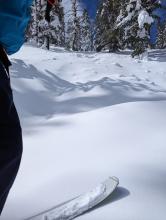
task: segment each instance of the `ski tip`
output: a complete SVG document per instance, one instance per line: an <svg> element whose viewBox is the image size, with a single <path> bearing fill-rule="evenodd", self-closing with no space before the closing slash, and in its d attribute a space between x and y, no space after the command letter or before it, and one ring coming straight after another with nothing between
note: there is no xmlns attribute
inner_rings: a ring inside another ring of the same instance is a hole
<svg viewBox="0 0 166 220"><path fill-rule="evenodd" d="M117 177L113 176L112 177L108 177L117 183L118 186L119 184L119 179Z"/></svg>

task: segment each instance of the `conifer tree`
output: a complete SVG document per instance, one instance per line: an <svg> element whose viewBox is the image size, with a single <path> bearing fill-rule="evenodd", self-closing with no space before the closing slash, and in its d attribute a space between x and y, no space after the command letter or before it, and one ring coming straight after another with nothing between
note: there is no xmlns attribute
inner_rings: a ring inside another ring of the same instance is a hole
<svg viewBox="0 0 166 220"><path fill-rule="evenodd" d="M29 25L29 27L27 31L26 36L27 40L35 42L38 44L39 36L38 38L39 33L39 29L40 15L41 2L42 1L36 0L34 0L33 3L33 5L31 7L31 19Z"/></svg>
<svg viewBox="0 0 166 220"><path fill-rule="evenodd" d="M80 37L81 51L88 51L92 50L92 34L91 23L89 15L87 10L85 8L83 12L83 13L80 19Z"/></svg>
<svg viewBox="0 0 166 220"><path fill-rule="evenodd" d="M160 49L165 49L166 47L166 24L159 26L158 29L158 34L159 32L158 37L156 47Z"/></svg>
<svg viewBox="0 0 166 220"><path fill-rule="evenodd" d="M140 54L144 52L148 46L150 37L149 34L151 24L154 22L152 13L155 8L159 7L158 3L154 3L153 1L143 0L128 0L127 7L121 13L117 27L120 28L124 29L124 33L125 35L124 39L126 46L131 48L134 50L131 56L135 56Z"/></svg>
<svg viewBox="0 0 166 220"><path fill-rule="evenodd" d="M115 0L101 0L99 4L99 5L96 16L96 28L95 40L94 45L95 43L95 48L99 51L104 48L109 50L114 51L118 50L120 46L120 39L121 35L118 29L116 29L117 17L119 16L121 8L122 1L120 0L119 1Z"/></svg>
<svg viewBox="0 0 166 220"><path fill-rule="evenodd" d="M29 41L33 41L37 43L40 46L45 47L49 50L50 43L56 45L64 45L65 43L65 30L64 13L63 8L60 4L58 8L57 7L53 7L51 14L50 23L48 23L45 19L46 4L46 0L35 0L33 4L31 9L32 13L29 28L27 32L27 38Z"/></svg>
<svg viewBox="0 0 166 220"><path fill-rule="evenodd" d="M73 50L74 51L79 51L81 49L80 40L80 17L78 13L79 7L78 0L71 0L72 6L71 12L69 16L69 19L67 23L67 34L66 39L67 43L67 47Z"/></svg>

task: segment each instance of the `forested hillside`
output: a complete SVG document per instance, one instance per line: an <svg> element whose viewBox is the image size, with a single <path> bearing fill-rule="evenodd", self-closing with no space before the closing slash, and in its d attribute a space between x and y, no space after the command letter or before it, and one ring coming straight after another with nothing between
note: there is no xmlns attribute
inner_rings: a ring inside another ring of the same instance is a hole
<svg viewBox="0 0 166 220"><path fill-rule="evenodd" d="M120 50L129 49L133 50L132 56L141 54L146 51L147 48L165 48L166 44L166 26L157 10L166 10L165 6L162 3L162 1L132 0L101 0L99 1L95 18L91 19L88 11L80 0L70 0L66 1L64 0L56 7L54 7L51 13L51 19L49 23L45 21L45 11L46 5L44 0L35 0L31 9L32 13L32 17L27 34L27 41L33 42L42 47L46 47L49 49L50 44L58 46L62 46L70 50L77 51L100 51L105 50L113 52ZM155 40L151 41L150 34L154 28L158 28L154 31L158 33Z"/></svg>

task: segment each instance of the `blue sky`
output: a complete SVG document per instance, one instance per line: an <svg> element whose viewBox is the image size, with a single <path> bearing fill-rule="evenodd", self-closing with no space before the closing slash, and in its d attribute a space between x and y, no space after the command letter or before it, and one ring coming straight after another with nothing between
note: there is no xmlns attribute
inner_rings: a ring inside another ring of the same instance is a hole
<svg viewBox="0 0 166 220"><path fill-rule="evenodd" d="M88 10L90 14L91 18L94 18L96 13L96 11L98 0L82 0Z"/></svg>
<svg viewBox="0 0 166 220"><path fill-rule="evenodd" d="M154 44L156 43L156 41L158 33L157 28L158 24L157 19L152 26L151 29L151 43ZM161 25L165 23L166 21L166 9L158 9L153 12L154 14L160 17L160 23ZM165 7L166 7L166 0L161 0L161 5Z"/></svg>

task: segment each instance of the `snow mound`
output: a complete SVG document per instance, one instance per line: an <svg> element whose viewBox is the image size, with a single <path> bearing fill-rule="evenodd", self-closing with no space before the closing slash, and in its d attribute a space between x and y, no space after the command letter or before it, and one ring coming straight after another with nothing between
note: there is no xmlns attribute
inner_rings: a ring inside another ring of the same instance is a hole
<svg viewBox="0 0 166 220"><path fill-rule="evenodd" d="M112 219L119 220L139 219L142 212L141 220L165 219L166 192L165 188L166 182L165 178L166 156L165 139L166 123L166 52L157 50L149 52L148 60L131 59L129 50L119 54L71 53L61 50L51 51L25 46L19 53L12 56L11 80L15 102L21 119L24 137L24 153L18 177L12 189L1 219L6 220L22 220L76 197L109 176L115 175L120 179L121 183L114 195L98 208L77 219L84 220L108 220Z"/></svg>

